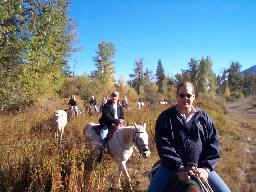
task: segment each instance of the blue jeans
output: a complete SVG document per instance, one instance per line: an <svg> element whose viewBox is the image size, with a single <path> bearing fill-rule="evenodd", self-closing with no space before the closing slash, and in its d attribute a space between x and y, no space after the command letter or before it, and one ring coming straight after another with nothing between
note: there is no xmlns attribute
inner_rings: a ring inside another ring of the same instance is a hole
<svg viewBox="0 0 256 192"><path fill-rule="evenodd" d="M160 166L157 170L150 183L148 190L148 192L166 192L169 186L169 182L170 182L172 177L175 176L175 172L173 171L171 171L161 165ZM231 192L229 188L215 171L211 171L209 174L208 180L210 185L214 191L215 192Z"/></svg>
<svg viewBox="0 0 256 192"><path fill-rule="evenodd" d="M208 181L210 185L214 191L215 192L231 192L231 191L225 183L217 173L218 172L212 171L209 174Z"/></svg>

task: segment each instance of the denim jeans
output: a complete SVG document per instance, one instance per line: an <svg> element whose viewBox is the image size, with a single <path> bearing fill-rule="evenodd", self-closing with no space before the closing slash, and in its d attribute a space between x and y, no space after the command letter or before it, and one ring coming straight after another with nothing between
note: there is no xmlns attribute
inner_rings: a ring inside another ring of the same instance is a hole
<svg viewBox="0 0 256 192"><path fill-rule="evenodd" d="M212 171L209 174L208 181L210 185L214 191L215 192L231 192L231 191L225 183L217 173L218 172Z"/></svg>
<svg viewBox="0 0 256 192"><path fill-rule="evenodd" d="M167 191L168 187L172 177L176 174L175 173L174 171L171 171L161 165L160 166L157 170L150 183L148 190L148 192L163 192ZM215 171L211 171L209 174L208 180L210 185L214 191L215 192L231 192L229 188Z"/></svg>

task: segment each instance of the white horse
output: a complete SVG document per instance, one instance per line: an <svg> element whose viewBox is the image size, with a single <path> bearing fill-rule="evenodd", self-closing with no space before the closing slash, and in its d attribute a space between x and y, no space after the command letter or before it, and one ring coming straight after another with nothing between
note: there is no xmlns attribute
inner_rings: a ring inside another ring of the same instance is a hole
<svg viewBox="0 0 256 192"><path fill-rule="evenodd" d="M53 121L54 129L56 130L55 133L55 137L58 143L61 143L64 131L64 129L67 123L67 112L63 110L58 110L54 112L53 117Z"/></svg>
<svg viewBox="0 0 256 192"><path fill-rule="evenodd" d="M159 104L162 105L167 105L169 103L165 101L159 101Z"/></svg>
<svg viewBox="0 0 256 192"><path fill-rule="evenodd" d="M144 106L144 102L140 101L139 102L138 100L137 105L139 109L143 107Z"/></svg>
<svg viewBox="0 0 256 192"><path fill-rule="evenodd" d="M118 181L118 187L121 188L121 178L122 172L126 177L130 184L131 180L131 179L127 170L126 163L127 161L131 156L133 152L133 146L137 147L140 153L144 158L148 158L150 155L150 151L148 145L148 135L146 131L146 125L144 122L144 126L135 124L134 126L119 127L113 134L109 141L108 142L108 152L112 157L115 162L119 165L118 176L119 174ZM85 127L85 131L92 139L100 141L100 136L96 133L94 128L95 126L99 126L99 124L90 123Z"/></svg>

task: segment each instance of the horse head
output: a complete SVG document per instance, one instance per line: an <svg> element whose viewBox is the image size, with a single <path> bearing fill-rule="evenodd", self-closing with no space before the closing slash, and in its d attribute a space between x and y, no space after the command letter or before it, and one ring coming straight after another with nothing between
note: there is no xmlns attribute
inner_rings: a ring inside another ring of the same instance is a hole
<svg viewBox="0 0 256 192"><path fill-rule="evenodd" d="M135 122L134 125L134 132L133 139L135 144L139 151L142 156L142 157L147 158L150 156L150 152L148 144L148 135L146 131L146 124L145 122L142 127L142 125L137 125Z"/></svg>

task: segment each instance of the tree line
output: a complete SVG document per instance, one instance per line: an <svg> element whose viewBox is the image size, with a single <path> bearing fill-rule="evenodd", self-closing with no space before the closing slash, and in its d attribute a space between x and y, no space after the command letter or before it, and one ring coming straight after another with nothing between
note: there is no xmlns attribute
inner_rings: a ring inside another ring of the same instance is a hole
<svg viewBox="0 0 256 192"><path fill-rule="evenodd" d="M102 41L98 44L98 48L93 59L96 69L89 74L85 74L79 77L74 77L73 81L65 87L66 93L62 96L66 96L71 92L81 96L83 99L87 100L92 95L106 96L114 89L119 90L123 95L127 95L131 98L141 98L152 103L156 103L164 100L170 102L174 100L175 94L175 88L181 81L190 81L195 85L198 96L211 95L213 96L218 95L224 96L228 99L236 99L245 96L255 95L256 91L256 74L241 74L241 65L237 62L232 62L229 68L224 70L221 75L216 75L212 70L212 61L210 57L204 57L199 60L193 59L192 57L188 63L188 69L184 70L172 77L165 74L165 71L161 59L156 63L157 67L156 71L154 72L147 68L145 69L143 58L136 59L134 64L133 73L129 75L130 78L127 82L123 76L118 80L115 79L114 58L116 52L115 45L111 42Z"/></svg>
<svg viewBox="0 0 256 192"><path fill-rule="evenodd" d="M175 96L175 86L180 82L185 80L190 81L195 84L199 96L207 94L214 95L218 94L227 97L233 97L237 98L250 95L255 95L256 89L256 78L255 74L242 75L240 72L241 66L238 62L233 62L228 69L225 69L221 75L216 75L212 70L212 61L210 57L204 57L199 60L191 58L188 64L188 69L184 70L172 77L165 74L161 59L156 64L158 69L154 72L147 68L145 69L143 58L136 59L133 71L128 81L122 76L119 80L115 79L114 57L117 50L112 42L107 42L103 41L99 43L93 60L96 69L88 74L84 74L80 76L72 75L68 63L69 55L75 50L76 42L76 37L74 21L69 18L68 12L70 1L66 0L8 0L10 1L0 1L0 106L2 110L16 110L29 105L46 95L58 95L66 97L72 94L79 95L82 99L86 100L92 95L96 95L100 96L107 95L115 88L122 94L134 99L140 97L153 103L157 102L160 100L172 101Z"/></svg>

